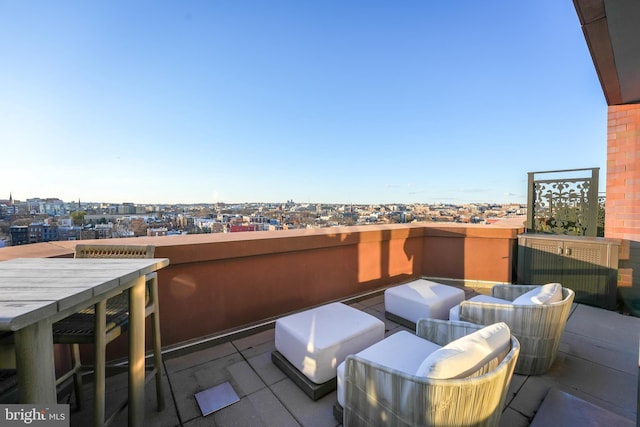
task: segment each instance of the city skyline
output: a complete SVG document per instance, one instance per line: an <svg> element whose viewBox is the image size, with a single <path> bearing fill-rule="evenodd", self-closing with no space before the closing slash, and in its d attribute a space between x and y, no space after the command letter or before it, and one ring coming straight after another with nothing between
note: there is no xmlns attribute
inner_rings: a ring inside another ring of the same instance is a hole
<svg viewBox="0 0 640 427"><path fill-rule="evenodd" d="M190 205L194 206L219 204L227 206L242 205L313 205L320 204L324 205L361 206L418 205L429 205L433 206L442 205L487 205L506 206L515 205L526 206L526 203L512 202L497 203L485 201L481 202L456 203L424 202L400 203L401 202L382 203L353 203L331 202L300 202L293 200L276 200L233 202L200 202L188 203L178 202L156 203L140 203L131 200L116 202L108 202L97 200L65 200L58 197L40 198L42 197L27 197L22 199L13 197L11 193L9 198L0 198L0 204L7 204L11 199L13 203L22 204L31 203L37 201L59 201L66 205L94 205L117 206L125 206L129 205L138 206L165 206Z"/></svg>
<svg viewBox="0 0 640 427"><path fill-rule="evenodd" d="M0 2L0 82L0 142L4 161L0 195L23 200L32 197L142 204L253 203L293 200L299 203L407 204L418 203L525 203L527 171L600 167L600 186L605 189L606 143L606 105L572 2L551 0L523 4L503 0L488 4L466 1L433 4L429 2L333 2L301 3L292 1L88 3L80 2Z"/></svg>

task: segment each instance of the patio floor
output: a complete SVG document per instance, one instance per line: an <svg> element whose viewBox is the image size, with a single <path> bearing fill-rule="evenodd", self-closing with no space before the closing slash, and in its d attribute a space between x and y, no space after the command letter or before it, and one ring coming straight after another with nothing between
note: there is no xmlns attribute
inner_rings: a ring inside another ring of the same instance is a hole
<svg viewBox="0 0 640 427"><path fill-rule="evenodd" d="M155 387L153 381L147 384L145 426L341 426L333 417L332 407L336 399L335 391L315 402L306 395L271 362L271 353L274 348L274 331L272 327L253 334L180 355L166 354L165 398L166 408L161 413L155 410ZM640 319L585 305L574 304L562 340L558 356L550 371L540 376L513 376L500 426L517 427L530 425L548 391L553 388L570 394L626 418L635 424L637 405L638 371L638 346L640 335ZM198 392L228 381L241 400L204 418L201 414L194 396ZM384 296L378 295L351 304L385 321L387 336L405 328L384 318ZM107 385L108 395L107 412L120 396L126 395L127 377L122 374L109 378ZM86 402L84 411L72 412L71 426L90 426L92 402ZM127 423L126 412L120 416L115 425L121 426ZM86 396L90 395L90 385L86 384ZM468 296L475 292L467 288Z"/></svg>

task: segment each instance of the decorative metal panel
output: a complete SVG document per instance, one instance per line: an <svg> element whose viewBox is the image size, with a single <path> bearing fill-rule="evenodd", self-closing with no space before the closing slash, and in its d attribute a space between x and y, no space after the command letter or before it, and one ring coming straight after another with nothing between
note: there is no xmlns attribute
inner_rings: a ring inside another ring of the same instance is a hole
<svg viewBox="0 0 640 427"><path fill-rule="evenodd" d="M529 232L581 236L598 236L598 219L603 208L602 198L598 194L598 178L599 168L591 168L589 169L578 169L529 173L528 208L527 228ZM536 179L541 174L548 174L556 176L550 179ZM590 172L590 175L584 176L586 171ZM604 221L604 215L602 211L602 221Z"/></svg>

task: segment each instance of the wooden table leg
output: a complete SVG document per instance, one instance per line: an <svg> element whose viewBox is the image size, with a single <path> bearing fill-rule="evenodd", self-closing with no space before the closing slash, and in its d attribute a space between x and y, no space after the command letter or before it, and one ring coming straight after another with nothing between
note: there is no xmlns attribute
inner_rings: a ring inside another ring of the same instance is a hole
<svg viewBox="0 0 640 427"><path fill-rule="evenodd" d="M57 400L52 330L50 319L46 319L28 326L15 332L16 367L18 371L19 399L21 403L56 404Z"/></svg>
<svg viewBox="0 0 640 427"><path fill-rule="evenodd" d="M95 304L94 349L94 427L99 427L105 425L106 405L106 300L102 300Z"/></svg>
<svg viewBox="0 0 640 427"><path fill-rule="evenodd" d="M145 389L145 304L145 276L136 279L136 284L130 288L129 295L130 312L129 313L129 427L142 426L144 421Z"/></svg>

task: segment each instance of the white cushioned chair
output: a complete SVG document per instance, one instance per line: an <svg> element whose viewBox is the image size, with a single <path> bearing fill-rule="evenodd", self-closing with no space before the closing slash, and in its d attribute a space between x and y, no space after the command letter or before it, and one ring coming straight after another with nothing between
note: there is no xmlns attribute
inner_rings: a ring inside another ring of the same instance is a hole
<svg viewBox="0 0 640 427"><path fill-rule="evenodd" d="M503 410L506 396L520 348L518 341L511 334L505 323L485 327L464 322L456 322L434 319L419 319L415 336L403 330L354 355L350 355L338 369L338 402L343 408L342 422L346 426L415 426L419 425L448 426L497 426Z"/></svg>
<svg viewBox="0 0 640 427"><path fill-rule="evenodd" d="M493 285L491 296L481 295L470 299L451 309L450 319L470 322L485 325L501 322L506 323L515 337L520 341L521 349L515 372L524 375L538 375L548 371L554 362L575 295L573 291L558 284L548 284L543 286L531 285Z"/></svg>

